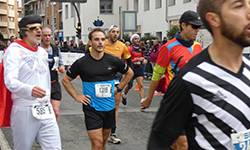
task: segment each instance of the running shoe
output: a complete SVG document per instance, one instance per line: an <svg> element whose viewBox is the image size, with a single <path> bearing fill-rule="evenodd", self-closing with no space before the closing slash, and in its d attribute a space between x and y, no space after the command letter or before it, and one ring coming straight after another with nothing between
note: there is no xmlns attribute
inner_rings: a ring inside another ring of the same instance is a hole
<svg viewBox="0 0 250 150"><path fill-rule="evenodd" d="M142 112L144 112L146 108L144 107L146 106L141 105L140 110Z"/></svg>
<svg viewBox="0 0 250 150"><path fill-rule="evenodd" d="M110 142L114 144L120 144L121 142L122 141L118 138L117 138L115 134L114 134L110 135L110 137L108 138L108 142Z"/></svg>
<svg viewBox="0 0 250 150"><path fill-rule="evenodd" d="M122 104L125 105L127 104L126 98L124 97L124 93L122 93Z"/></svg>

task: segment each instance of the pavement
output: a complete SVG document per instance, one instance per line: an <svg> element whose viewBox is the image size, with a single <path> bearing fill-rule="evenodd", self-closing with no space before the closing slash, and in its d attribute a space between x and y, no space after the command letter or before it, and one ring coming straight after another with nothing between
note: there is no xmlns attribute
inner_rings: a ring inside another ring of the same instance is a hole
<svg viewBox="0 0 250 150"><path fill-rule="evenodd" d="M135 81L134 86L129 92L126 106L120 103L119 110L118 127L117 125L116 135L122 140L121 144L114 144L107 142L106 146L106 150L146 150L146 147L152 124L153 121L160 104L162 97L160 96L154 96L151 106L143 112L140 111L140 101L139 92L133 90L135 87ZM62 86L62 101L60 109L59 126L61 138L62 146L63 150L91 150L91 143L88 137L84 121L84 118L82 110L82 106L80 103L74 102L73 98L68 94ZM12 140L12 133L10 128L0 128L0 150L11 150L14 146ZM79 94L81 93L82 85L81 80L78 78L74 80L73 79L72 83ZM146 95L149 87L150 81L144 80L143 85L144 83L145 95ZM31 150L41 150L40 146L34 143ZM59 75L60 79L61 79L63 75Z"/></svg>

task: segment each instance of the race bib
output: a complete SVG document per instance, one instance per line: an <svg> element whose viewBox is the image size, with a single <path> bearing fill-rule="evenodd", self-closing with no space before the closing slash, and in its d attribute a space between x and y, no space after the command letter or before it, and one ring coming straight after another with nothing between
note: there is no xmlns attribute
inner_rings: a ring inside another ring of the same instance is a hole
<svg viewBox="0 0 250 150"><path fill-rule="evenodd" d="M141 62L139 61L134 62L135 65L140 65ZM136 59L140 59L138 58L133 58Z"/></svg>
<svg viewBox="0 0 250 150"><path fill-rule="evenodd" d="M33 105L32 110L32 112L33 116L39 120L52 118L53 116L52 110L52 106L50 106L47 104L45 105Z"/></svg>
<svg viewBox="0 0 250 150"><path fill-rule="evenodd" d="M103 97L101 98L111 97L112 95L111 91L112 87L113 86L109 83L105 84L95 84L95 93L96 97Z"/></svg>
<svg viewBox="0 0 250 150"><path fill-rule="evenodd" d="M59 57L53 57L54 59L54 64L51 70L56 71L58 70L59 64Z"/></svg>
<svg viewBox="0 0 250 150"><path fill-rule="evenodd" d="M231 137L233 148L235 150L250 150L250 129L245 131L237 133L233 133L232 132Z"/></svg>

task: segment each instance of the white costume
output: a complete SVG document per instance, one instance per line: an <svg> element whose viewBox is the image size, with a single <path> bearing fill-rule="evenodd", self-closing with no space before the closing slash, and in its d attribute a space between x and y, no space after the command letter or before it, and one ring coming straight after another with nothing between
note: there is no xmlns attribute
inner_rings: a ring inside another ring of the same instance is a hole
<svg viewBox="0 0 250 150"><path fill-rule="evenodd" d="M9 46L4 54L3 60L4 62L4 78L5 84L8 90L12 92L11 96L13 101L13 104L11 114L11 127L13 132L13 136L14 146L15 150L27 150L31 149L33 143L36 136L42 148L42 149L51 150L61 150L61 143L59 129L54 114L53 109L48 109L52 106L50 102L50 73L47 60L48 56L47 52L41 47L37 47L36 50L31 48L23 41L19 41L13 43ZM38 86L45 90L46 90L46 96L40 99L41 98L32 97L32 89L36 86ZM40 109L35 108L46 105L47 112L52 115L47 115L47 118L35 118L37 114L39 114Z"/></svg>

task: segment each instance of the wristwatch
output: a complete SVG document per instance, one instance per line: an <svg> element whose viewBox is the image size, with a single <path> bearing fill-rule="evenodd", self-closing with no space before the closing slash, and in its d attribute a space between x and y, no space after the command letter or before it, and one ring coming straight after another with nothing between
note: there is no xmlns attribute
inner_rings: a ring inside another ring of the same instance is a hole
<svg viewBox="0 0 250 150"><path fill-rule="evenodd" d="M117 86L116 85L117 91L117 92L121 92L123 90L121 89Z"/></svg>

